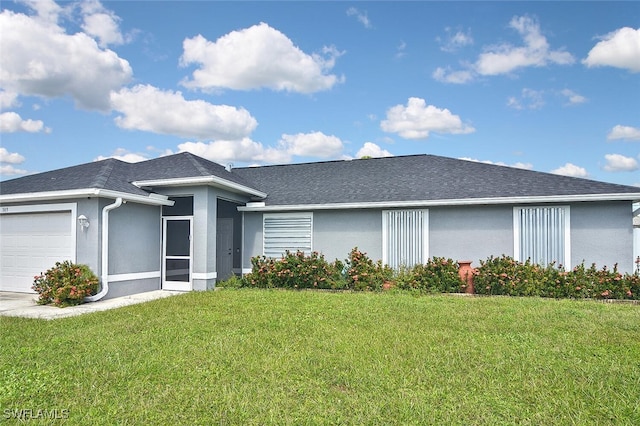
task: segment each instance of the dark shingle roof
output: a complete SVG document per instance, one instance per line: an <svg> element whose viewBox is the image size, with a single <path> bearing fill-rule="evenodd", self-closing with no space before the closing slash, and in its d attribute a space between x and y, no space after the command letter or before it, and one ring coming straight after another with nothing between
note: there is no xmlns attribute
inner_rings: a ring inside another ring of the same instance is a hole
<svg viewBox="0 0 640 426"><path fill-rule="evenodd" d="M148 193L130 184L130 178L133 164L110 158L105 160L80 165L41 173L5 181L0 184L0 193L4 195L39 192L49 192L87 189L104 189L140 195L148 195Z"/></svg>
<svg viewBox="0 0 640 426"><path fill-rule="evenodd" d="M148 192L131 183L143 181L214 176L267 193L266 205L286 205L383 202L461 200L475 198L539 197L612 194L639 194L640 188L594 181L430 155L417 155L345 161L335 161L233 169L230 173L221 165L186 152L132 164L113 159L109 159L0 182L0 194L4 195L94 188L147 196Z"/></svg>
<svg viewBox="0 0 640 426"><path fill-rule="evenodd" d="M234 169L234 173L255 184L258 189L268 194L266 205L286 205L412 201L458 200L473 198L530 197L640 193L640 188L556 175L551 174L430 155L414 155L382 158L285 165Z"/></svg>
<svg viewBox="0 0 640 426"><path fill-rule="evenodd" d="M254 187L238 175L231 173L224 167L217 163L210 161L187 152L177 154L158 158L134 164L136 167L135 173L136 173L135 181L153 180L215 176L242 185Z"/></svg>
<svg viewBox="0 0 640 426"><path fill-rule="evenodd" d="M136 163L128 163L111 158L104 160L56 170L5 181L0 184L0 194L5 195L27 193L61 191L79 189L102 189L147 196L149 192L135 186L132 182L148 180L156 180L208 176L216 176L230 181L248 186L242 178L229 172L221 165L196 156L190 153L186 152Z"/></svg>

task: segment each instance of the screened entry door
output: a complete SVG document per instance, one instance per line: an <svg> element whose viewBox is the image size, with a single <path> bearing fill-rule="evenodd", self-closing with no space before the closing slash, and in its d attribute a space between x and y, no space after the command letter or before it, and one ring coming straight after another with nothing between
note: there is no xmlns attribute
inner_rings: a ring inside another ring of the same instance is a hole
<svg viewBox="0 0 640 426"><path fill-rule="evenodd" d="M192 218L177 217L163 218L163 289L167 290L190 291L192 287Z"/></svg>

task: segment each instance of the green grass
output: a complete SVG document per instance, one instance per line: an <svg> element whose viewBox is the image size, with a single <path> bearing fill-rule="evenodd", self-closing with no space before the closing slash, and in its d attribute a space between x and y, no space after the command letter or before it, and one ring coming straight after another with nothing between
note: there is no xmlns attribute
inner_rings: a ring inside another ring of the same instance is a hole
<svg viewBox="0 0 640 426"><path fill-rule="evenodd" d="M7 410L68 410L67 424L410 424L640 424L640 306L564 300L446 296L415 296L399 293L345 293L268 290L229 290L188 294L115 310L52 321L0 317L0 422L5 421Z"/></svg>

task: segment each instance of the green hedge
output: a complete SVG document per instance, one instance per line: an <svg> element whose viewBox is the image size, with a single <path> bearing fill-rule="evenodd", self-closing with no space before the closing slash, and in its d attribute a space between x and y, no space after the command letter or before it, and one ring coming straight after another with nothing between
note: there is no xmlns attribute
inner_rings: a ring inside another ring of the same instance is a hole
<svg viewBox="0 0 640 426"><path fill-rule="evenodd" d="M252 272L246 275L243 281L246 286L265 288L283 288L300 289L307 288L336 289L347 287L342 272L344 265L338 260L332 263L326 261L323 255L314 252L307 256L304 252L292 253L288 251L281 259L270 258L262 256L252 258Z"/></svg>
<svg viewBox="0 0 640 426"><path fill-rule="evenodd" d="M535 296L557 298L566 298L623 299L640 300L640 276L635 274L619 274L616 264L612 269L605 267L599 269L593 264L587 268L583 263L568 271L551 264L545 267L528 262L519 262L510 257L504 255L500 257L491 257L485 261L478 267L474 282L476 294L523 296Z"/></svg>
<svg viewBox="0 0 640 426"><path fill-rule="evenodd" d="M452 260L438 257L434 257L428 260L426 264L419 264L409 268L405 267L400 269L396 274L395 278L398 288L406 290L417 290L421 292L434 293L455 293L464 292L466 285L460 278L458 273L459 267L458 263Z"/></svg>
<svg viewBox="0 0 640 426"><path fill-rule="evenodd" d="M424 264L401 268L397 272L380 261L375 262L356 247L349 254L346 260L329 262L320 254L316 252L306 255L302 252L293 253L288 252L280 259L269 258L262 256L252 258L252 272L240 279L240 286L247 287L303 289L303 288L342 289L360 291L378 291L391 288L428 293L464 293L466 285L458 276L459 264L451 259L433 257ZM474 285L476 294L520 296L533 296L555 298L623 299L640 300L640 276L631 274L619 274L616 264L612 270L607 268L597 269L595 265L587 268L584 263L568 271L554 265L540 266L529 261L521 262L504 255L483 260L475 271Z"/></svg>
<svg viewBox="0 0 640 426"><path fill-rule="evenodd" d="M344 262L337 260L329 262L320 254L316 252L306 255L302 252L291 253L287 251L285 255L279 259L269 258L262 256L252 258L252 272L243 277L241 285L247 287L304 289L302 288L341 289L363 291L378 291L391 288L424 292L459 292L464 290L464 284L458 276L458 264L451 259L437 258L430 259L427 264L402 269L398 273L380 261L375 262L365 253L355 247Z"/></svg>

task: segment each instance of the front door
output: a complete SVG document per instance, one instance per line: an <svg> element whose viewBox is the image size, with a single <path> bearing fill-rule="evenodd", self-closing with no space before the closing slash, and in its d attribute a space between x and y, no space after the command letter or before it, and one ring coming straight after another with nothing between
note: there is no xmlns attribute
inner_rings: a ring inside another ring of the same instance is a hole
<svg viewBox="0 0 640 426"><path fill-rule="evenodd" d="M224 281L231 277L233 273L233 218L217 218L217 234L216 259L217 281Z"/></svg>
<svg viewBox="0 0 640 426"><path fill-rule="evenodd" d="M192 288L192 217L164 217L163 222L163 289L167 290L190 291Z"/></svg>

